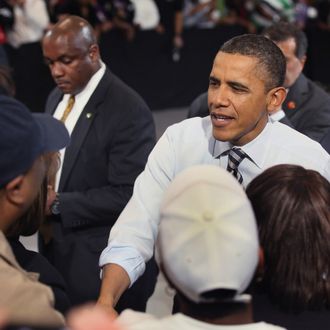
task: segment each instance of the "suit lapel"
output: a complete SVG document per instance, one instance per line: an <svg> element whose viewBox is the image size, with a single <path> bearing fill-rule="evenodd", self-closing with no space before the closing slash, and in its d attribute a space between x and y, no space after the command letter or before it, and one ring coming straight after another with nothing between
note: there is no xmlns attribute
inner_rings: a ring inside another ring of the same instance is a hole
<svg viewBox="0 0 330 330"><path fill-rule="evenodd" d="M287 117L290 118L294 116L300 110L301 106L305 101L308 96L308 86L306 77L302 74L301 74L295 83L289 90L288 94L283 104L283 109L285 112Z"/></svg>
<svg viewBox="0 0 330 330"><path fill-rule="evenodd" d="M58 89L55 89L54 94L50 97L46 107L45 112L53 115L59 103L63 97L63 93Z"/></svg>
<svg viewBox="0 0 330 330"><path fill-rule="evenodd" d="M71 135L71 140L70 144L67 148L65 153L60 181L59 184L59 191L63 191L74 165L76 161L82 145L91 127L91 126L97 115L100 104L103 103L104 99L109 88L109 73L107 70L102 79L87 103L78 120Z"/></svg>

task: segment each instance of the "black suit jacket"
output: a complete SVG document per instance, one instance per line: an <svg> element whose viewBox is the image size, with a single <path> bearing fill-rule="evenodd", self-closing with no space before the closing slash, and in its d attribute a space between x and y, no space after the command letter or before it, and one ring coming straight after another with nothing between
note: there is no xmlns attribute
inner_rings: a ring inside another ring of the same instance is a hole
<svg viewBox="0 0 330 330"><path fill-rule="evenodd" d="M134 182L137 176L144 168L148 155L155 143L155 133L154 124L151 112L141 97L107 69L105 74L83 110L76 124L71 136L71 143L66 149L59 186L60 217L53 217L54 236L52 244L46 248L46 253L55 266L62 274L67 283L69 296L73 304L78 304L91 300L97 299L100 286L100 275L98 263L100 253L106 247L110 228L114 223L131 196ZM138 290L124 307L129 307L141 310L131 299L144 303L153 291L156 275L153 267L151 274L146 271L145 283L141 285L137 284ZM60 90L56 88L49 96L46 106L46 112L53 113L63 96Z"/></svg>
<svg viewBox="0 0 330 330"><path fill-rule="evenodd" d="M330 130L329 130L326 135L322 138L321 142L320 142L324 149L330 154Z"/></svg>
<svg viewBox="0 0 330 330"><path fill-rule="evenodd" d="M302 133L319 142L330 128L330 95L313 82L301 74L296 81L290 88L282 107L285 112L287 117L290 121L295 129Z"/></svg>

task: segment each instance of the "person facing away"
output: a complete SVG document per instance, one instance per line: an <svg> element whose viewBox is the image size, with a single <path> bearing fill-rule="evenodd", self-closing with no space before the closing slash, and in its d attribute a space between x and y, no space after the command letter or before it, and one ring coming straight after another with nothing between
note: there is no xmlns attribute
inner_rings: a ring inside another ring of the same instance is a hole
<svg viewBox="0 0 330 330"><path fill-rule="evenodd" d="M53 227L53 238L46 247L44 253L63 276L67 284L69 297L73 305L97 299L100 286L100 276L98 263L99 255L106 244L109 231L131 196L134 180L144 167L149 153L155 143L155 130L151 112L140 96L111 72L101 60L99 49L91 26L85 19L75 16L68 16L52 27L45 35L42 42L43 54L57 86L48 97L46 111L64 122L71 136L71 145L60 152L62 164L54 182L48 182L54 188L47 191L55 198L50 210L51 215L49 219ZM144 310L148 298L152 293L156 279L156 266L151 260L150 267L143 278L128 292L117 307L120 309L129 307L139 310Z"/></svg>
<svg viewBox="0 0 330 330"><path fill-rule="evenodd" d="M282 51L286 59L286 71L284 85L288 90L288 94L282 106L276 109L270 113L272 120L281 122L294 128L300 132L319 142L325 135L330 128L330 95L324 90L305 76L302 71L308 56L306 56L308 43L307 38L304 32L292 23L283 22L279 22L265 29L263 34L275 42ZM192 103L188 111L188 118L199 116L203 117L209 114L207 99L207 93L201 93Z"/></svg>
<svg viewBox="0 0 330 330"><path fill-rule="evenodd" d="M117 319L117 323L128 330L149 329L212 329L216 330L227 329L284 329L263 322L253 323L251 296L245 293L254 275L259 260L259 249L257 227L252 208L246 194L237 180L225 170L213 165L197 165L182 171L171 183L165 193L160 208L160 224L158 242L160 265L169 283L177 292L179 313L158 319L151 315L129 310L122 312Z"/></svg>
<svg viewBox="0 0 330 330"><path fill-rule="evenodd" d="M34 235L39 229L39 232L44 231L44 227L45 213L47 201L47 178L45 178L34 201L25 214L18 219L5 231L5 235L10 245L15 257L19 264L25 271L30 272L38 273L38 280L51 288L54 295L54 308L59 311L64 315L67 313L71 306L69 299L66 292L66 286L63 278L55 268L44 256L37 252L26 249L19 239L21 237ZM59 164L58 157L58 151L45 154L44 159L47 171L47 177L56 173Z"/></svg>
<svg viewBox="0 0 330 330"><path fill-rule="evenodd" d="M54 307L64 315L70 307L70 303L66 293L65 284L61 276L58 272L49 262L46 258L39 253L26 249L23 244L19 241L19 236L30 236L36 233L40 227L44 223L47 195L47 181L45 179L35 200L25 214L17 220L6 230L5 235L10 245L15 257L19 264L25 271L39 273L38 280L42 283L50 286L54 294ZM16 88L9 68L0 65L0 94L3 95L14 97ZM52 172L56 172L58 168L57 159L58 151L52 153L48 153L43 157L45 158L48 175Z"/></svg>
<svg viewBox="0 0 330 330"><path fill-rule="evenodd" d="M4 310L7 315L7 321L9 325L15 325L42 327L61 327L64 323L64 317L53 308L54 297L50 288L38 282L38 273L28 273L20 267L4 235L22 217L32 204L40 190L41 185L46 175L46 167L45 158L47 153L59 150L69 144L69 135L63 124L46 114L38 114L32 115L24 105L10 97L0 95L0 205L0 310Z"/></svg>
<svg viewBox="0 0 330 330"><path fill-rule="evenodd" d="M330 183L316 171L306 169L300 166L284 164L269 168L251 182L247 187L246 192L252 204L256 216L259 232L260 244L264 251L264 271L259 277L253 298L255 320L264 320L293 330L316 329L324 330L329 328L330 316L330 266L329 262L330 250L330 210L329 206L330 196Z"/></svg>
<svg viewBox="0 0 330 330"><path fill-rule="evenodd" d="M153 255L154 243L157 236L159 223L159 208L163 193L172 180L184 169L197 164L212 164L225 168L234 175L244 187L255 177L271 166L286 163L300 165L317 171L330 180L330 156L318 143L285 125L268 120L268 113L281 106L287 92L283 86L285 74L285 59L280 49L270 40L264 36L248 34L235 37L224 44L216 55L210 75L208 95L210 116L203 118L198 117L185 120L168 128L149 156L146 168L136 180L133 195L110 233L108 247L101 253L100 264L103 269L102 286L99 299L99 304L106 306L110 312L123 291L132 284L143 273L146 261Z"/></svg>

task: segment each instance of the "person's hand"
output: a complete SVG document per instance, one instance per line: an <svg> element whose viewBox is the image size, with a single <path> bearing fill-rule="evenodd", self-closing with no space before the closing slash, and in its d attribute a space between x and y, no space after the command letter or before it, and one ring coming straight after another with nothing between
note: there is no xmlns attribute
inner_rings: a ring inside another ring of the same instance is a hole
<svg viewBox="0 0 330 330"><path fill-rule="evenodd" d="M109 299L105 300L101 297L100 296L98 300L96 306L104 311L108 314L110 318L114 318L118 317L118 313L117 312L114 308L113 305Z"/></svg>
<svg viewBox="0 0 330 330"><path fill-rule="evenodd" d="M113 320L115 320L115 316L111 316L106 310L98 305L94 306L95 305L86 305L81 307L73 309L69 312L67 319L67 323L70 330L121 330L117 323Z"/></svg>
<svg viewBox="0 0 330 330"><path fill-rule="evenodd" d="M130 281L127 271L119 265L110 263L103 266L102 271L102 281L99 298L98 297L97 306L101 308L111 317L117 317L118 315L114 308L121 296L124 292L130 285Z"/></svg>

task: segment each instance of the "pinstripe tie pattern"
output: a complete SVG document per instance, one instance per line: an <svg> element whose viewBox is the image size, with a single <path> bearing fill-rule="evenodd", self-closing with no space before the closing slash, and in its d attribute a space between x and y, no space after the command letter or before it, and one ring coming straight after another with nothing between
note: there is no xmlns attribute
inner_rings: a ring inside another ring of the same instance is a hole
<svg viewBox="0 0 330 330"><path fill-rule="evenodd" d="M233 174L233 176L237 179L240 184L242 184L243 180L242 174L238 171L238 167L244 158L248 157L247 156L242 149L234 147L235 148L230 149L228 156L228 160L227 169L228 172Z"/></svg>

